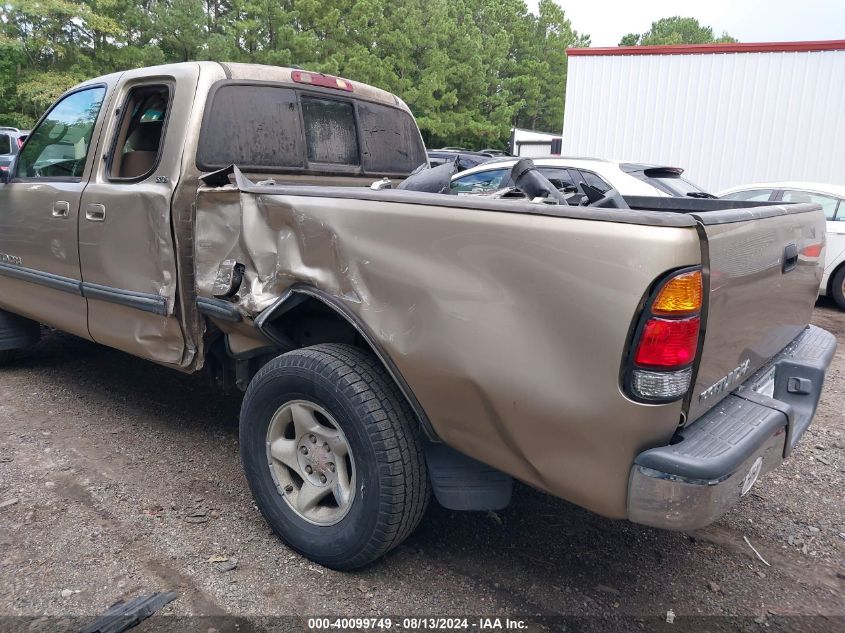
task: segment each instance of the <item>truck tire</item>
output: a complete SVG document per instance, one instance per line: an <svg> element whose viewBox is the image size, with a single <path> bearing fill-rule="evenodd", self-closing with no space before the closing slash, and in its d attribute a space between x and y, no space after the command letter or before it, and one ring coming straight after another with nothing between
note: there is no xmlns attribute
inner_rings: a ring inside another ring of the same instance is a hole
<svg viewBox="0 0 845 633"><path fill-rule="evenodd" d="M403 541L417 526L427 506L430 494L420 429L400 392L376 358L348 344L322 344L285 353L266 364L252 379L245 395L240 416L240 454L245 472L256 503L273 530L289 546L319 564L338 570L351 570L372 562Z"/></svg>
<svg viewBox="0 0 845 633"><path fill-rule="evenodd" d="M14 359L19 355L19 351L35 345L40 339L41 334L40 325L36 322L6 311L0 310L0 365L6 364Z"/></svg>
<svg viewBox="0 0 845 633"><path fill-rule="evenodd" d="M836 272L833 277L831 283L831 294L833 299L840 309L845 310L845 265L842 265Z"/></svg>

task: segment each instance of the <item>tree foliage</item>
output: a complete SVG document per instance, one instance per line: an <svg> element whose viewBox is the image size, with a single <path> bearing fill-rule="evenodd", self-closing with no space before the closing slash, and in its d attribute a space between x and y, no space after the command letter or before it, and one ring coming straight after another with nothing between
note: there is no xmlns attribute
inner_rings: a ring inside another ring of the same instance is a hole
<svg viewBox="0 0 845 633"><path fill-rule="evenodd" d="M30 126L59 93L85 78L135 67L191 60L213 60L299 66L370 83L400 95L411 107L429 144L503 146L512 125L558 131L562 123L568 47L589 45L589 38L575 31L561 8L552 0L540 0L536 15L521 0L4 0L0 4L0 125Z"/></svg>
<svg viewBox="0 0 845 633"><path fill-rule="evenodd" d="M729 43L738 41L725 32L719 37L715 36L712 28L708 26L702 26L696 18L675 16L654 21L650 29L643 34L631 33L624 35L618 46L651 45L694 44L719 43Z"/></svg>

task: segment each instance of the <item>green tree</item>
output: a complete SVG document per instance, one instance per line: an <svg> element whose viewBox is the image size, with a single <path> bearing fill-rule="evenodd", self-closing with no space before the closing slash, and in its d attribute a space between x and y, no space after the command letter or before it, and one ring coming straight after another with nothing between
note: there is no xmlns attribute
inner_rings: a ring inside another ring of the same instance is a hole
<svg viewBox="0 0 845 633"><path fill-rule="evenodd" d="M619 43L619 46L632 46L639 45L640 41L640 34L633 33L629 33L622 37Z"/></svg>
<svg viewBox="0 0 845 633"><path fill-rule="evenodd" d="M356 79L396 93L410 105L428 144L504 147L511 125L559 131L563 112L568 47L589 45L589 38L577 33L554 0L541 0L536 14L530 13L522 0L4 0L0 4L0 123L29 126L59 94L82 79L118 70L194 59L293 65Z"/></svg>
<svg viewBox="0 0 845 633"><path fill-rule="evenodd" d="M63 91L97 70L96 64L91 63L101 39L115 34L120 30L117 22L108 16L95 13L88 4L66 0L28 0L24 2L12 0L0 8L1 33L5 41L12 40L15 45L8 50L13 64L3 64L2 69L15 74L3 76L0 85L13 83L19 126L29 125Z"/></svg>
<svg viewBox="0 0 845 633"><path fill-rule="evenodd" d="M645 45L697 44L716 43L727 43L738 41L725 32L719 37L715 36L712 27L702 26L696 18L675 16L673 17L663 18L652 23L651 28L644 33L640 34L631 33L624 36L618 45L622 46Z"/></svg>
<svg viewBox="0 0 845 633"><path fill-rule="evenodd" d="M151 30L158 41L163 54L168 61L188 61L200 57L203 49L203 45L207 37L206 16L201 0L162 0L154 5L151 23Z"/></svg>
<svg viewBox="0 0 845 633"><path fill-rule="evenodd" d="M23 62L23 56L21 48L17 41L0 34L0 126L15 126L28 127L32 122L32 117L24 115L20 110L20 104L17 94L17 76Z"/></svg>
<svg viewBox="0 0 845 633"><path fill-rule="evenodd" d="M567 70L567 48L589 46L589 38L574 31L562 8L552 0L541 0L539 4L539 14L535 24L535 37L533 41L538 49L535 53L535 59L543 60L548 70L538 77L542 96L536 103L529 127L546 130L558 130L562 128Z"/></svg>

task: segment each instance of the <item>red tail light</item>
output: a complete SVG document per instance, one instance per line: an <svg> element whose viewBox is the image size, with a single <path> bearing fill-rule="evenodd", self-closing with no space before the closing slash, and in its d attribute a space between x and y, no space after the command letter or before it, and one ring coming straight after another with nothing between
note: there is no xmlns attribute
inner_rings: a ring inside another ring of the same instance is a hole
<svg viewBox="0 0 845 633"><path fill-rule="evenodd" d="M644 367L666 369L677 369L688 365L694 360L698 340L700 317L696 317L679 320L671 320L652 317L646 323L641 334L634 361L637 366Z"/></svg>
<svg viewBox="0 0 845 633"><path fill-rule="evenodd" d="M658 284L648 300L632 338L630 355L626 363L624 385L626 393L637 400L645 402L670 402L684 396L689 390L692 377L693 365L697 352L704 294L703 276L700 268L689 268L669 275Z"/></svg>
<svg viewBox="0 0 845 633"><path fill-rule="evenodd" d="M822 250L823 244L818 243L816 244L812 244L805 247L802 254L808 257L816 258L820 256Z"/></svg>
<svg viewBox="0 0 845 633"><path fill-rule="evenodd" d="M21 149L23 145L23 141L24 142L22 138L18 137L16 140L17 145L18 149Z"/></svg>

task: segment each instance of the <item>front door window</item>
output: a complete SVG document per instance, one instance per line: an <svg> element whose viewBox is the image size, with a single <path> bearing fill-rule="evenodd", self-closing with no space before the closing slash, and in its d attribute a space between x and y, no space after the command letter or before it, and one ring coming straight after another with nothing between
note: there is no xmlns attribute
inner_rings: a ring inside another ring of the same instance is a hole
<svg viewBox="0 0 845 633"><path fill-rule="evenodd" d="M92 134L106 90L103 86L76 91L65 97L56 104L30 135L28 142L20 153L17 165L17 177L32 179L81 178L84 169Z"/></svg>

